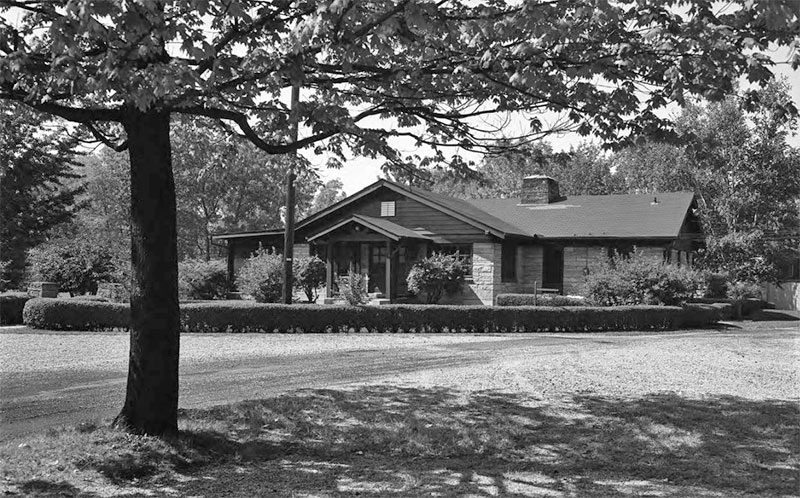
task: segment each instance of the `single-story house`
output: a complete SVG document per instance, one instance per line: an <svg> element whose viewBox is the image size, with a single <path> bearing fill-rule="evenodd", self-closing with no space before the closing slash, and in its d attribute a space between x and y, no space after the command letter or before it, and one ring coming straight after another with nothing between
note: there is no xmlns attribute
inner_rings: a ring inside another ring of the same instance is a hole
<svg viewBox="0 0 800 498"><path fill-rule="evenodd" d="M616 251L626 253L633 249L680 264L691 264L692 254L702 240L700 225L694 213L695 201L692 192L561 197L557 181L545 176L530 176L523 180L522 196L517 198L459 199L382 179L341 201L298 222L295 233L295 256L316 254L327 262L327 296L333 296L337 278L352 269L367 276L369 292L380 292L393 301L410 299L405 279L413 264L434 252L458 253L468 268L467 287L462 295L453 297L449 302L492 305L499 293L533 292L535 288L550 288L566 294L577 293L591 269L600 259ZM219 234L214 239L227 243L228 268L231 278L258 246L283 248L283 229L256 232Z"/></svg>

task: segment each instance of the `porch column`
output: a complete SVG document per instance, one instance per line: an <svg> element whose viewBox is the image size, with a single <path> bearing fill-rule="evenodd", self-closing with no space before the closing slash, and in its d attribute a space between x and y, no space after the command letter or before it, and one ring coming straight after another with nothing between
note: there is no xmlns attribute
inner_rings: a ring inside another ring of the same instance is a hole
<svg viewBox="0 0 800 498"><path fill-rule="evenodd" d="M333 298L333 291L332 287L333 281L333 273L334 269L333 260L333 249L332 251L333 242L328 242L326 245L326 298Z"/></svg>
<svg viewBox="0 0 800 498"><path fill-rule="evenodd" d="M233 283L235 276L235 244L232 239L228 239L227 250L227 267L228 279L229 285Z"/></svg>
<svg viewBox="0 0 800 498"><path fill-rule="evenodd" d="M386 241L387 247L387 255L385 263L385 281L386 297L392 300L392 284L391 286L392 278L392 251L393 247L392 240L390 239Z"/></svg>

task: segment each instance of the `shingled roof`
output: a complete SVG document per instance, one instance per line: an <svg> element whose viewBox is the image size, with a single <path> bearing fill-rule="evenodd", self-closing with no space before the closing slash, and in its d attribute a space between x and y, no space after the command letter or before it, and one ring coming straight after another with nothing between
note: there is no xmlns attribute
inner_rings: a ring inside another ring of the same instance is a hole
<svg viewBox="0 0 800 498"><path fill-rule="evenodd" d="M497 199L467 199L467 203L476 208L502 220L528 235L549 238L673 238L678 236L682 225L693 203L694 195L690 192L671 193L579 196L573 196L551 204L521 205L519 198Z"/></svg>
<svg viewBox="0 0 800 498"><path fill-rule="evenodd" d="M561 239L590 238L620 238L633 239L674 238L678 236L687 215L693 206L694 196L691 192L644 194L573 196L547 204L521 204L520 198L460 199L385 180L380 180L343 200L299 222L296 228L302 228L381 188L387 188L410 197L498 236L537 237ZM398 237L410 237L413 231L385 220L358 215L360 223L373 225L380 231L384 230ZM218 234L215 239L261 236L277 236L282 230L274 230L244 234Z"/></svg>

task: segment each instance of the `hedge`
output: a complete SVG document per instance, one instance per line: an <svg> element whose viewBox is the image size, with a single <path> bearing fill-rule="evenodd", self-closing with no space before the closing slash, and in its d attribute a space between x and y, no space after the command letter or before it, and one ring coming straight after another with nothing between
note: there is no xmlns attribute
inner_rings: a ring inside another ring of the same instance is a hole
<svg viewBox="0 0 800 498"><path fill-rule="evenodd" d="M570 331L669 330L690 327L700 327L719 320L722 305L687 305L683 308L660 306L560 308L552 307L515 307L394 305L373 307L265 304L229 301L181 304L181 325L184 332L240 333L245 332L291 332L320 333L343 332L519 332ZM25 306L25 324L39 328L69 330L103 330L126 327L129 322L128 306L124 304L58 299L33 299Z"/></svg>
<svg viewBox="0 0 800 498"><path fill-rule="evenodd" d="M0 294L0 325L17 325L23 323L23 310L26 302L32 298L27 293L21 292L9 292Z"/></svg>
<svg viewBox="0 0 800 498"><path fill-rule="evenodd" d="M536 295L530 294L499 294L496 299L497 306L554 306L558 307L569 306L587 306L586 299L567 296L547 294L540 294Z"/></svg>
<svg viewBox="0 0 800 498"><path fill-rule="evenodd" d="M35 298L28 301L25 305L23 313L23 320L25 325L34 328L50 330L102 330L127 329L130 322L130 314L129 305L125 303L115 303L84 299L64 298Z"/></svg>

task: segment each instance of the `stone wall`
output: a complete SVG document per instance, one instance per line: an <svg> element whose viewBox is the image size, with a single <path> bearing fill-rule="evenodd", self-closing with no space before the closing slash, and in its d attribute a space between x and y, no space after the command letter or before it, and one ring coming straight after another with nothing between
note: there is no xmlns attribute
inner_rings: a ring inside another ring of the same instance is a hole
<svg viewBox="0 0 800 498"><path fill-rule="evenodd" d="M462 294L453 296L444 296L439 304L476 304L493 305L501 280L500 268L501 256L501 245L497 243L474 243L472 257L472 277L468 278Z"/></svg>

